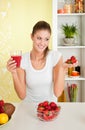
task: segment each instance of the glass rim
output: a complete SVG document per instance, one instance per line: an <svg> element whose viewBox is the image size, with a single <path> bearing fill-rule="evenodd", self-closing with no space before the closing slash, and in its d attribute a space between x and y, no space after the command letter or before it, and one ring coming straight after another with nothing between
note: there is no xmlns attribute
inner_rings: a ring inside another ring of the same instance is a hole
<svg viewBox="0 0 85 130"><path fill-rule="evenodd" d="M22 50L11 50L10 52L10 56L15 56L18 55L16 56L20 55L21 57L22 53Z"/></svg>

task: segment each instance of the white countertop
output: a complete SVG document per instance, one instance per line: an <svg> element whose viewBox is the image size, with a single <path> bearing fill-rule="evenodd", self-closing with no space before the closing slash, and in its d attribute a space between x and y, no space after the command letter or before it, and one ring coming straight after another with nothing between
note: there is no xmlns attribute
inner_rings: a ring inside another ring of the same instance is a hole
<svg viewBox="0 0 85 130"><path fill-rule="evenodd" d="M13 115L11 121L10 119L9 123L5 124L4 126L0 127L1 130L85 130L85 103L59 103L57 104L61 106L61 110L60 113L56 119L52 121L48 122L44 122L39 120L36 115L36 108L37 108L36 104L31 104L22 102L20 103L15 103L16 109Z"/></svg>

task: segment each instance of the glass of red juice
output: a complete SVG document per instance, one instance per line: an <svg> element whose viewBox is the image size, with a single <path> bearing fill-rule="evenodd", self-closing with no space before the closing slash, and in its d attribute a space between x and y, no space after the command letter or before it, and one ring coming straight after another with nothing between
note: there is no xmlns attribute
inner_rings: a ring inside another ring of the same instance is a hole
<svg viewBox="0 0 85 130"><path fill-rule="evenodd" d="M22 55L22 51L18 50L14 51L11 51L11 59L12 57L14 61L15 59L16 64L17 62L16 67L20 67L21 59Z"/></svg>

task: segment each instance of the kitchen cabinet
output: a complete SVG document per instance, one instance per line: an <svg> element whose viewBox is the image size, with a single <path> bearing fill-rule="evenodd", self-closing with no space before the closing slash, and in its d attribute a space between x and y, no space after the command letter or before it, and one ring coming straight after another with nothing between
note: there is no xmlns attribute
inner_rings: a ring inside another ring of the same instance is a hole
<svg viewBox="0 0 85 130"><path fill-rule="evenodd" d="M62 10L65 6L65 0L53 0L52 3L53 1L52 5L53 9L52 15L53 13L52 23L53 27L52 25L53 38L53 42L52 44L53 50L58 50L62 53L64 62L68 59L70 58L68 57L75 56L77 58L79 66L80 66L81 72L80 77L70 77L66 76L65 81L65 91L67 99L67 101L69 101L68 97L67 88L67 83L72 84L77 84L78 88L77 101L80 102L84 102L85 100L85 57L84 59L85 55L85 14L84 10L85 4L85 0L84 0L84 4L83 11L82 13L75 13L75 11L73 12L67 12L67 13L62 11ZM75 43L72 45L65 45L63 41L64 35L61 28L63 24L68 24L72 25L73 24L77 25L78 30L78 34L75 38ZM72 3L75 8L75 4L74 2ZM62 9L59 11L57 10Z"/></svg>

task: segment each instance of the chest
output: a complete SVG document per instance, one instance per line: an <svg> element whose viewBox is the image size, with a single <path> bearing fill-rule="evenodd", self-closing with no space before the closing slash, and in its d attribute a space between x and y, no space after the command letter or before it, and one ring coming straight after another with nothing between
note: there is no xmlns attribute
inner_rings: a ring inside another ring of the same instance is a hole
<svg viewBox="0 0 85 130"><path fill-rule="evenodd" d="M34 69L36 70L40 70L44 68L46 64L46 60L44 59L39 61L33 60L31 60L31 64Z"/></svg>
<svg viewBox="0 0 85 130"><path fill-rule="evenodd" d="M35 71L29 68L30 69L26 70L26 81L28 85L29 86L34 87L35 86L39 86L43 85L44 86L48 86L52 83L53 77L53 72L52 68L48 67L45 71L45 69L41 71Z"/></svg>

